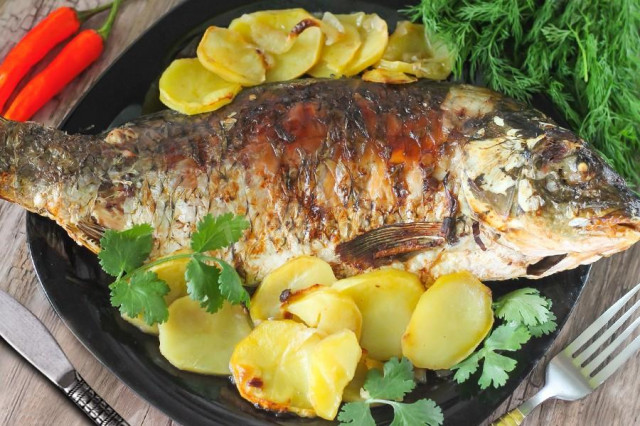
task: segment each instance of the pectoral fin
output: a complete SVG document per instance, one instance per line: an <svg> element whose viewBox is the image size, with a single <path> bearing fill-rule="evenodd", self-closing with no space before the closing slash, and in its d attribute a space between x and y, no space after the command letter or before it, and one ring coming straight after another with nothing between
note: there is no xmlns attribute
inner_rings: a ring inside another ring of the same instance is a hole
<svg viewBox="0 0 640 426"><path fill-rule="evenodd" d="M390 262L399 256L414 253L432 247L442 245L446 240L441 233L442 223L438 222L415 222L413 223L403 223L383 226L358 236L352 240L338 245L336 251L342 260L361 268L376 266Z"/></svg>

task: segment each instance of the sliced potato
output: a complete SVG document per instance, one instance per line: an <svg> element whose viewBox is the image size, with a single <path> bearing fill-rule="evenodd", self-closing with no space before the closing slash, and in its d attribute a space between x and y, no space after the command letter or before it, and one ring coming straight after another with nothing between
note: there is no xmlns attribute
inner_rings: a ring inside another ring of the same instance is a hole
<svg viewBox="0 0 640 426"><path fill-rule="evenodd" d="M179 298L187 295L186 283L184 276L186 265L190 259L187 258L168 261L149 268L149 271L155 272L160 279L166 282L170 289L169 293L164 298L168 305ZM142 314L134 318L128 316L124 313L121 317L147 334L158 335L158 328L157 324L149 325L144 321Z"/></svg>
<svg viewBox="0 0 640 426"><path fill-rule="evenodd" d="M468 272L460 272L439 277L429 289L423 294L418 303L402 340L402 352L415 366L434 370L450 368L470 355L490 331L493 324L492 298L490 289Z"/></svg>
<svg viewBox="0 0 640 426"><path fill-rule="evenodd" d="M363 321L360 343L371 358L383 361L395 356L402 357L401 338L405 331L417 302L424 291L424 287L416 275L408 272L389 268L375 271L340 280L334 283L332 287L340 292L349 296L354 300L362 315Z"/></svg>
<svg viewBox="0 0 640 426"><path fill-rule="evenodd" d="M359 13L348 15L337 15L338 19L345 24L357 26L362 44L352 59L343 70L344 75L349 76L355 75L376 63L382 58L388 42L388 30L386 22L376 14L366 14Z"/></svg>
<svg viewBox="0 0 640 426"><path fill-rule="evenodd" d="M324 36L320 26L320 21L303 9L297 9L262 11L244 15L231 22L229 29L240 34L263 50L267 64L266 81L270 82L290 80L299 77L313 67L320 57L324 40Z"/></svg>
<svg viewBox="0 0 640 426"><path fill-rule="evenodd" d="M440 80L447 78L451 72L453 64L453 56L444 42L434 37L428 38L425 33L424 25L403 21L397 24L396 29L390 37L386 50L378 67L383 69L408 73L416 76Z"/></svg>
<svg viewBox="0 0 640 426"><path fill-rule="evenodd" d="M342 330L323 339L312 352L310 360L309 399L317 415L325 419L333 420L337 414L345 387L353 378L362 353L356 335L350 330Z"/></svg>
<svg viewBox="0 0 640 426"><path fill-rule="evenodd" d="M358 364L353 378L344 389L342 398L346 402L355 402L364 400L361 394L361 390L364 385L369 370L376 369L383 371L383 363L379 361L369 358L364 352Z"/></svg>
<svg viewBox="0 0 640 426"><path fill-rule="evenodd" d="M315 328L329 335L347 329L353 331L358 338L360 337L362 322L362 316L355 302L349 297L332 288L320 285L314 285L291 294L282 304L280 309L283 317L287 318L291 315L305 323L307 326Z"/></svg>
<svg viewBox="0 0 640 426"><path fill-rule="evenodd" d="M259 47L267 52L277 54L281 54L290 50L296 39L303 31L308 26L316 26L320 24L319 20L302 8L292 8L294 9L272 10L268 10L245 14L240 17L233 20L229 25L229 29L240 34L247 40L251 40Z"/></svg>
<svg viewBox="0 0 640 426"><path fill-rule="evenodd" d="M298 322L287 320L265 321L259 325L244 339L238 343L231 357L230 364L234 381L242 397L262 408L278 412L290 411L304 417L314 416L315 412L308 397L310 368L309 363L312 351L322 339L323 334Z"/></svg>
<svg viewBox="0 0 640 426"><path fill-rule="evenodd" d="M378 68L371 70L367 71L362 75L362 79L366 81L389 84L400 84L411 83L417 81L417 78L408 75L401 71L394 71L383 69Z"/></svg>
<svg viewBox="0 0 640 426"><path fill-rule="evenodd" d="M191 115L215 110L229 103L242 88L239 84L227 81L203 67L199 60L194 58L187 58L174 60L163 73L159 81L160 101L170 108L182 113Z"/></svg>
<svg viewBox="0 0 640 426"><path fill-rule="evenodd" d="M256 323L271 318L282 318L280 311L280 298L284 290L294 292L309 287L315 284L330 285L334 283L336 279L330 265L326 262L318 258L310 256L301 256L288 261L283 265L267 275L257 289L251 300L250 313L252 320Z"/></svg>
<svg viewBox="0 0 640 426"><path fill-rule="evenodd" d="M354 57L362 43L360 35L356 26L348 23L341 23L336 16L326 12L323 18L323 24L322 28L326 35L326 39L322 54L318 62L308 73L316 78L337 77L341 76L344 69ZM327 34L329 27L331 32Z"/></svg>
<svg viewBox="0 0 640 426"><path fill-rule="evenodd" d="M272 60L266 59L274 64L267 70L266 79L267 82L283 81L294 79L304 74L317 63L321 55L324 37L323 33L319 27L310 27L300 34L289 51L283 54L273 56Z"/></svg>
<svg viewBox="0 0 640 426"><path fill-rule="evenodd" d="M225 28L211 26L206 31L197 48L197 55L202 65L225 80L245 86L252 86L265 82L266 70L264 59L255 46L247 42L240 34Z"/></svg>
<svg viewBox="0 0 640 426"><path fill-rule="evenodd" d="M169 321L158 325L159 332L160 352L174 366L182 370L205 374L230 374L229 363L235 345L252 332L249 318L242 306L225 303L221 309L213 314L207 312L201 307L199 302L192 300L188 295L173 302L169 307Z"/></svg>

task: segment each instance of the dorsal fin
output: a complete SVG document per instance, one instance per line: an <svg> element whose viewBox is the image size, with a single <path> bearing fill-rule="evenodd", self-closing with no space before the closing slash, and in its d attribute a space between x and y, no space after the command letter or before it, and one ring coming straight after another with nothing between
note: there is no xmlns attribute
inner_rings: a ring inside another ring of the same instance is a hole
<svg viewBox="0 0 640 426"><path fill-rule="evenodd" d="M336 251L342 260L361 268L376 266L391 262L394 257L420 251L424 249L441 245L446 241L441 232L442 222L413 222L388 225L366 232L347 242L338 245Z"/></svg>

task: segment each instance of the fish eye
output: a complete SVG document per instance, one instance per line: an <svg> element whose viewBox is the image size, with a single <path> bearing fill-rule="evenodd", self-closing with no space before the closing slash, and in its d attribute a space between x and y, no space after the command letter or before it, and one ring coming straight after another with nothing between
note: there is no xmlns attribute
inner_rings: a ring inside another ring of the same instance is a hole
<svg viewBox="0 0 640 426"><path fill-rule="evenodd" d="M577 167L578 172L582 173L583 174L588 172L589 171L589 167L587 163L583 161L579 161L581 162L578 162Z"/></svg>

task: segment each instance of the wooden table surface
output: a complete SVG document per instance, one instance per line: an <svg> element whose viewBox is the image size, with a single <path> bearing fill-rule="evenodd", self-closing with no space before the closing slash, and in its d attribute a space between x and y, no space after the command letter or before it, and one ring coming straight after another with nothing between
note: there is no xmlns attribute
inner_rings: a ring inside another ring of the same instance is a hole
<svg viewBox="0 0 640 426"><path fill-rule="evenodd" d="M82 376L132 425L166 425L173 422L158 409L151 406L123 384L91 355L57 317L40 288L25 243L25 212L19 207L0 200L0 288L8 292L32 311L46 325ZM48 382L0 339L0 425L78 425L87 423L85 417ZM579 402L549 401L530 415L525 425L640 425L640 357L635 357L618 373L591 395ZM123 6L101 58L34 117L36 121L56 127L78 99L114 59L147 28L181 0L129 0ZM577 307L548 355L554 355L607 307L640 279L640 244L626 252L598 262L594 267L589 282ZM34 23L42 19L54 8L65 5L87 10L106 0L0 0L0 58L4 58L8 51ZM497 411L496 416L532 396L543 383L545 359ZM88 23L97 27L101 17Z"/></svg>

